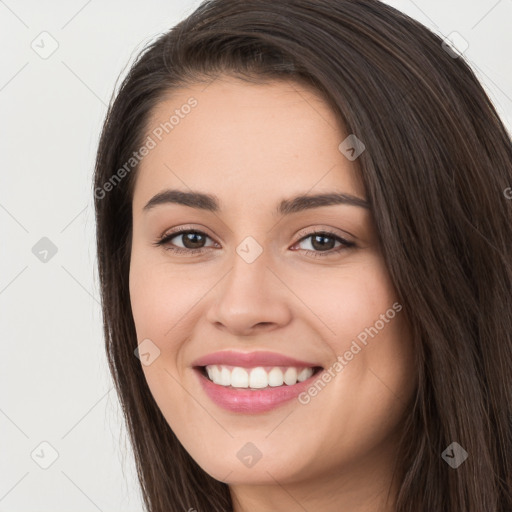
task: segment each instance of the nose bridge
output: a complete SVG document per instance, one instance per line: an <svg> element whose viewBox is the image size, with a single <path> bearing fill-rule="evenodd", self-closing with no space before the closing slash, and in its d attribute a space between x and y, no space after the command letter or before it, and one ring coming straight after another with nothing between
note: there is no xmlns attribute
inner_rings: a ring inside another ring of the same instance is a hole
<svg viewBox="0 0 512 512"><path fill-rule="evenodd" d="M269 292L267 288L269 284L269 274L272 274L267 267L271 264L269 250L261 245L252 237L247 237L250 239L244 239L236 248L231 261L231 270L228 275L224 286L223 293L224 299L240 300L240 308L246 303L249 307L249 301L256 301L263 295Z"/></svg>
<svg viewBox="0 0 512 512"><path fill-rule="evenodd" d="M246 332L259 324L282 324L287 322L290 316L288 306L286 302L286 294L279 282L268 267L272 265L272 258L269 249L264 247L252 237L246 237L236 248L230 262L231 269L219 287L215 298L208 313L208 317L211 322L223 324L226 328L241 332Z"/></svg>
<svg viewBox="0 0 512 512"><path fill-rule="evenodd" d="M268 248L261 245L252 237L247 237L237 246L232 259L232 269L229 276L229 288L237 293L249 291L253 290L252 296L255 296L264 289L268 281L268 275L269 271L268 266L271 262L270 252Z"/></svg>

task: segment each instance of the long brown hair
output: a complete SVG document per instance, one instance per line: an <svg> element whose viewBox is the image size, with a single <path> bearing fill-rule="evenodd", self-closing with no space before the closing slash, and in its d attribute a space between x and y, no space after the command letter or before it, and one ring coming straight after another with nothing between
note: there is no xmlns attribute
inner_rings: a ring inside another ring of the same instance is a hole
<svg viewBox="0 0 512 512"><path fill-rule="evenodd" d="M149 512L174 512L192 509L222 512L233 510L228 486L210 477L188 454L173 433L153 399L134 351L137 342L128 289L132 220L131 204L136 165L132 169L125 164L143 143L151 110L173 88L211 80L223 73L258 82L283 79L310 84L327 100L348 133L355 133L367 148L357 160L389 273L411 325L417 356L418 387L410 413L406 419L395 472L399 482L397 512L510 512L512 508L512 197L512 139L465 59L445 50L442 39L414 20L376 0L210 0L146 48L129 71L110 106L99 145L94 183L98 260L108 360L127 423L145 503ZM440 455L453 442L459 443L468 454L468 459L455 470Z"/></svg>

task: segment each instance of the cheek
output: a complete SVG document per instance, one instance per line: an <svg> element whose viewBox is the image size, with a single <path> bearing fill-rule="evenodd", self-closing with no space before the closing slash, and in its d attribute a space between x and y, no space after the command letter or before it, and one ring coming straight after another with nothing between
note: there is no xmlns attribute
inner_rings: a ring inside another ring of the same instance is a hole
<svg viewBox="0 0 512 512"><path fill-rule="evenodd" d="M339 431L349 439L348 431L355 435L349 438L357 445L358 435L364 436L364 428L368 437L378 435L373 429L377 425L383 426L389 421L389 429L398 421L415 387L414 353L406 318L384 263L380 257L367 258L359 267L341 269L336 277L316 275L313 280L302 276L294 282L294 290L300 297L305 297L314 314L314 328L323 332L322 340L332 357L330 366L331 378L311 388L303 400L310 412L309 416L333 425L339 423ZM331 400L330 407L325 407L325 402Z"/></svg>
<svg viewBox="0 0 512 512"><path fill-rule="evenodd" d="M153 262L148 258L139 257L135 255L131 262L129 283L131 306L139 342L144 338L166 339L171 340L177 334L184 323L189 320L190 314L193 310L203 288L206 292L206 284L188 279L182 269L174 268L161 262Z"/></svg>
<svg viewBox="0 0 512 512"><path fill-rule="evenodd" d="M288 282L293 283L293 290L299 298L303 298L306 308L302 308L301 318L310 318L307 323L314 322L314 330L319 330L332 348L337 354L342 353L349 348L351 341L375 323L381 314L385 314L396 300L396 295L385 265L378 255L369 254L356 263L343 266L327 268L313 273L300 273L288 275ZM388 323L385 330L390 331Z"/></svg>
<svg viewBox="0 0 512 512"><path fill-rule="evenodd" d="M336 334L332 343L333 350L344 359L346 378L359 385L358 394L359 398L369 404L374 403L376 397L385 397L394 401L394 397L400 394L407 395L413 386L413 349L403 307L397 299L396 293L384 263L381 258L376 258L358 273L345 280L344 290L334 297L330 312Z"/></svg>

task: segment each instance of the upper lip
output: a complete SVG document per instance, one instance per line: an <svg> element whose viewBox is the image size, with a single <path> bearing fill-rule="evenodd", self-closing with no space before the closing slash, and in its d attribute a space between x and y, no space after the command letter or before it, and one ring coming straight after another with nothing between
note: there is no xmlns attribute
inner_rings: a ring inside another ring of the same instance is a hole
<svg viewBox="0 0 512 512"><path fill-rule="evenodd" d="M317 367L322 365L300 360L277 353L264 351L246 352L242 352L227 350L213 353L203 356L195 360L191 365L198 367L217 364L223 364L233 366L250 368L260 366L281 366L304 367Z"/></svg>

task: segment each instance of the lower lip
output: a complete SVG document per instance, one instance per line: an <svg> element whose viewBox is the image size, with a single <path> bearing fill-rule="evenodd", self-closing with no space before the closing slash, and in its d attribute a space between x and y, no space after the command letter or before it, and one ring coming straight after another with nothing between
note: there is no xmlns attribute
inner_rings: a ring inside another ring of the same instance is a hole
<svg viewBox="0 0 512 512"><path fill-rule="evenodd" d="M197 367L195 370L199 378L201 384L205 392L213 402L222 408L233 412L242 413L258 413L271 410L297 397L309 387L313 381L317 379L321 371L314 374L308 379L290 386L286 385L275 387L269 387L258 390L253 390L245 388L236 388L218 385L209 380Z"/></svg>

